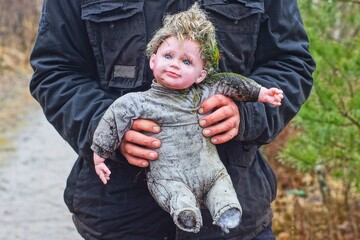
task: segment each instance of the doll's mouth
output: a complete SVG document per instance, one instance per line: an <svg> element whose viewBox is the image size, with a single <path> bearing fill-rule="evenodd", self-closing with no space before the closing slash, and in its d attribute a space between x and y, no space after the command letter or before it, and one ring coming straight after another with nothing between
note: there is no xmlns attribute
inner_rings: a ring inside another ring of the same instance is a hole
<svg viewBox="0 0 360 240"><path fill-rule="evenodd" d="M180 75L174 72L170 71L166 71L166 74L171 77L180 77Z"/></svg>

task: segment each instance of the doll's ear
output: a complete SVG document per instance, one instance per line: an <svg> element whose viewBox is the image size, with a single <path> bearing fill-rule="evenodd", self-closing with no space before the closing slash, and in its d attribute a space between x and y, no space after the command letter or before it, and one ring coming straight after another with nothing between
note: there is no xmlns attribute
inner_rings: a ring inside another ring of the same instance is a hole
<svg viewBox="0 0 360 240"><path fill-rule="evenodd" d="M155 56L157 55L153 54L152 54L149 61L150 69L153 70L155 63Z"/></svg>
<svg viewBox="0 0 360 240"><path fill-rule="evenodd" d="M198 84L204 80L207 75L207 71L203 69L198 77L195 81L196 84Z"/></svg>

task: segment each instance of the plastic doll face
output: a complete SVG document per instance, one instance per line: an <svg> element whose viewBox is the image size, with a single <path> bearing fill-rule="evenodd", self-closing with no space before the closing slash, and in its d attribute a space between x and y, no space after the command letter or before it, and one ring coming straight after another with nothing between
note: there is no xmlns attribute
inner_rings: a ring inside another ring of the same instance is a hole
<svg viewBox="0 0 360 240"><path fill-rule="evenodd" d="M194 41L185 39L182 44L178 40L176 37L169 37L160 45L156 53L151 56L150 61L150 67L153 71L154 76L157 82L167 88L179 90L188 88L195 83L200 83L205 78L207 73L204 69L203 61L201 58L199 45Z"/></svg>

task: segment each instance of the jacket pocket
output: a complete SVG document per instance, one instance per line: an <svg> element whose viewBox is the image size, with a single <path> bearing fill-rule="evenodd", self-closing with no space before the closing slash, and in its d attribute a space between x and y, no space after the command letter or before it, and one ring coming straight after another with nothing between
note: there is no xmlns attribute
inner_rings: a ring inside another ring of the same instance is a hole
<svg viewBox="0 0 360 240"><path fill-rule="evenodd" d="M82 14L81 18L85 21L89 38L97 63L98 72L101 83L104 88L109 88L132 89L143 85L144 66L146 59L144 52L146 44L146 35L145 20L143 10L144 1L113 1L103 0L99 1L85 0L82 6Z"/></svg>
<svg viewBox="0 0 360 240"><path fill-rule="evenodd" d="M264 11L264 7L263 0L254 1L240 0L229 0L225 1L221 0L204 0L203 5L205 9L209 14L211 20L216 28L220 52L221 52L220 69L223 71L236 72L246 74L250 73L253 62L253 58L256 47L260 23L261 15Z"/></svg>

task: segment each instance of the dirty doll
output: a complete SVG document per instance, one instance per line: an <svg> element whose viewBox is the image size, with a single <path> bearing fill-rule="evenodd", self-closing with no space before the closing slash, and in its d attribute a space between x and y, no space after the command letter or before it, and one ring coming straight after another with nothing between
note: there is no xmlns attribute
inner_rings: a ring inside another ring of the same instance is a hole
<svg viewBox="0 0 360 240"><path fill-rule="evenodd" d="M209 210L213 219L213 223L219 226L226 233L240 224L242 209L230 178L218 155L215 145L202 135L198 121L200 117L198 113L200 103L210 96L218 93L223 94L239 101L257 101L270 103L275 106L279 106L283 95L282 91L276 88L265 89L252 80L234 73L213 73L218 63L219 54L215 38L215 29L202 10L196 4L187 11L168 16L164 20L163 27L158 30L147 47L147 53L150 58L150 66L155 78L149 91L128 93L115 101L104 114L94 134L92 148L94 155L95 170L105 185L110 178L110 171L105 163L105 159L118 149L121 140L126 131L130 129L134 119L142 118L151 119L158 123L163 130L155 136L163 142L158 151L158 160L151 161L147 174L147 182L149 190L161 207L172 215L174 223L181 229L188 232L198 232L202 225L200 206L206 206Z"/></svg>

